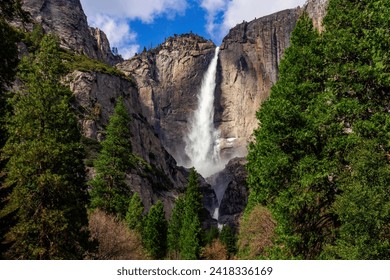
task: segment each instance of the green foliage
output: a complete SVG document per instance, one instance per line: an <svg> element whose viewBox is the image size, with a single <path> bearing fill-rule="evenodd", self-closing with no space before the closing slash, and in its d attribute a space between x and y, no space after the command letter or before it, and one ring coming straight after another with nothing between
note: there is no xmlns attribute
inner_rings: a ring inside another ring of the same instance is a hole
<svg viewBox="0 0 390 280"><path fill-rule="evenodd" d="M201 238L200 240L201 232L201 225L199 217L193 212L185 208L183 223L182 228L180 234L180 255L182 259L187 260L194 260L199 259L199 257L201 246Z"/></svg>
<svg viewBox="0 0 390 280"><path fill-rule="evenodd" d="M80 142L80 135L76 119L70 107L71 92L59 82L62 76L63 66L59 57L59 48L57 40L51 36L45 36L40 45L39 50L35 55L23 58L19 68L19 76L24 84L23 92L17 92L10 102L13 112L8 121L7 128L9 137L3 151L3 156L8 160L6 168L7 178L2 188L10 190L10 194L7 205L1 213L1 217L14 212L16 223L6 235L7 241L11 246L6 256L10 258L25 259L81 259L88 244L88 234L85 228L87 224L87 215L85 206L87 202L87 195L84 182L85 177L82 159L84 155Z"/></svg>
<svg viewBox="0 0 390 280"><path fill-rule="evenodd" d="M23 35L22 41L26 46L29 52L32 53L36 52L39 48L39 46L44 36L44 31L42 25L38 24L35 24L32 31L23 33L24 37Z"/></svg>
<svg viewBox="0 0 390 280"><path fill-rule="evenodd" d="M255 131L256 141L249 146L248 164L250 195L247 213L260 202L270 209L277 223L277 237L270 254L279 258L327 258L368 259L389 258L389 243L386 239L389 235L389 198L388 194L389 178L389 162L388 157L390 149L389 132L390 81L389 66L389 21L390 3L386 1L360 1L330 0L324 28L325 32L320 35L313 29L307 16L302 17L292 35L292 45L286 52L280 67L280 78L272 89L270 99L263 104L257 115L261 127Z"/></svg>
<svg viewBox="0 0 390 280"><path fill-rule="evenodd" d="M162 259L166 255L167 247L167 222L165 218L163 204L160 200L150 208L148 215L146 218L143 233L143 240L145 248L153 259Z"/></svg>
<svg viewBox="0 0 390 280"><path fill-rule="evenodd" d="M199 257L201 246L201 238L202 232L200 216L202 211L202 196L199 189L199 185L198 176L196 171L193 167L190 172L189 179L186 190L184 198L184 206L182 226L180 232L180 255L182 259L193 260L198 259Z"/></svg>
<svg viewBox="0 0 390 280"><path fill-rule="evenodd" d="M196 171L193 167L190 172L189 177L189 181L186 188L185 195L178 198L174 207L168 229L168 246L169 252L172 258L179 259L177 258L192 260L198 259L200 254L202 235L201 220L200 216L203 210L202 201L202 197L199 188L198 176Z"/></svg>
<svg viewBox="0 0 390 280"><path fill-rule="evenodd" d="M180 234L182 227L185 204L184 198L183 196L179 196L172 211L172 213L168 226L167 243L168 241L168 251L172 258L177 259L179 259L180 245Z"/></svg>
<svg viewBox="0 0 390 280"><path fill-rule="evenodd" d="M366 140L357 145L354 150L348 156L349 163L353 169L346 174L342 174L340 187L342 188L342 195L337 196L334 205L334 210L337 215L340 222L340 226L337 232L337 238L335 243L328 246L323 255L324 258L359 259L389 259L390 255L389 250L390 246L389 241L390 227L390 194L389 190L390 174L390 170L387 158L383 156L383 151L371 140Z"/></svg>
<svg viewBox="0 0 390 280"><path fill-rule="evenodd" d="M130 170L135 164L133 155L132 155L130 123L131 119L127 111L122 98L120 98L115 106L115 110L109 121L106 131L106 137L101 143L102 148L98 157L94 164L96 171L96 175L94 179L89 182L92 188L90 192L91 196L91 208L98 208L123 218L126 214L131 194L129 189L125 182L126 171Z"/></svg>
<svg viewBox="0 0 390 280"><path fill-rule="evenodd" d="M198 175L195 169L193 167L190 171L188 184L187 185L184 198L185 202L185 212L188 208L188 210L195 214L199 216L201 214L203 207L202 200L202 196L200 192L199 184Z"/></svg>
<svg viewBox="0 0 390 280"><path fill-rule="evenodd" d="M212 244L213 241L219 237L219 229L216 227L211 227L206 233L204 239L205 244L209 245Z"/></svg>
<svg viewBox="0 0 390 280"><path fill-rule="evenodd" d="M16 45L18 40L18 35L17 31L10 26L4 19L5 18L0 17L0 149L5 143L6 139L5 118L6 114L9 110L6 103L7 96L7 87L10 86L14 79L16 73L16 69L19 62L18 55L18 50ZM0 171L3 167L4 163L0 163Z"/></svg>
<svg viewBox="0 0 390 280"><path fill-rule="evenodd" d="M142 225L144 207L142 203L141 199L138 193L134 193L129 203L129 204L125 219L127 224L130 229L133 229L141 233L143 224Z"/></svg>
<svg viewBox="0 0 390 280"><path fill-rule="evenodd" d="M24 22L28 21L28 13L22 10L22 1L20 0L8 0L6 1L1 1L0 4L0 18L3 19L8 20L19 19Z"/></svg>
<svg viewBox="0 0 390 280"><path fill-rule="evenodd" d="M1 150L7 141L7 131L5 126L6 122L5 117L10 113L11 109L6 101L12 93L7 92L7 88L13 83L19 61L18 54L17 43L19 39L18 31L9 25L7 21L17 18L24 19L24 14L21 8L20 1L10 0L12 1L1 1L0 6L0 187L3 183L5 178L5 173L4 169L7 161L3 158ZM3 248L4 244L4 235L9 230L13 223L12 219L13 215L9 213L8 215L0 217L0 258L2 257L2 253L7 248ZM0 188L0 210L3 209L6 204L7 198L11 190L3 188Z"/></svg>
<svg viewBox="0 0 390 280"><path fill-rule="evenodd" d="M125 77L124 73L117 69L104 63L97 60L92 59L84 55L76 54L66 50L62 50L61 57L64 61L66 67L69 72L76 70L84 72L91 72L89 71L97 72L114 75L121 77Z"/></svg>
<svg viewBox="0 0 390 280"><path fill-rule="evenodd" d="M237 253L237 238L235 233L231 227L227 225L226 225L221 230L219 238L222 244L226 247L228 255L229 258L233 256Z"/></svg>

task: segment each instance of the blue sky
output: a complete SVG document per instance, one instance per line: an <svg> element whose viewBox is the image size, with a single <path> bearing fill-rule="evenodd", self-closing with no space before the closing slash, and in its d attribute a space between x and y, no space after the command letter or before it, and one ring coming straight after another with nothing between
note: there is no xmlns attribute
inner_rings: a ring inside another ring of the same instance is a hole
<svg viewBox="0 0 390 280"><path fill-rule="evenodd" d="M125 58L129 58L143 49L144 46L148 48L156 46L161 43L168 37L177 34L192 32L214 41L216 45L220 44L223 38L232 27L244 20L249 21L281 10L305 5L306 0L80 0L88 19L89 25L103 30L107 35L112 47L117 47L120 54Z"/></svg>

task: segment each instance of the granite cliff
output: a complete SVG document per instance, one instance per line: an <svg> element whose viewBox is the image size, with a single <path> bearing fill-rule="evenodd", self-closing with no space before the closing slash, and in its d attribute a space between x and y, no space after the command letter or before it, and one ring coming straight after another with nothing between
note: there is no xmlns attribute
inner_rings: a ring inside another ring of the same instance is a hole
<svg viewBox="0 0 390 280"><path fill-rule="evenodd" d="M256 112L259 108L262 102L268 98L271 87L276 82L278 75L278 66L285 50L290 45L290 36L300 15L305 11L313 18L314 25L320 29L322 20L325 14L327 0L310 0L302 7L283 11L248 22L244 22L231 29L227 36L223 40L220 50L218 67L214 122L220 133L221 158L226 161L236 156L246 156L246 147L253 131L257 126ZM175 158L179 163L186 163L187 158L184 149L184 138L188 130L188 120L196 108L197 102L196 97L204 74L212 58L215 47L213 43L193 34L186 34L169 38L157 48L142 52L131 59L117 65L117 67L128 75L134 77L138 85L144 114L157 132L164 146Z"/></svg>
<svg viewBox="0 0 390 280"><path fill-rule="evenodd" d="M268 98L272 86L278 79L278 67L285 51L290 46L290 37L298 19L304 11L313 19L313 25L321 31L321 23L326 11L327 0L308 0L305 6L283 11L248 22L244 22L231 29L221 44L217 73L217 83L214 108L215 108L214 123L220 132L221 159L227 161L238 156L245 156L247 152L246 148L253 131L259 125L255 114L262 102ZM197 95L201 81L214 52L214 44L196 35L188 34L169 38L159 47L142 53L116 66L128 75L134 77L138 85L143 111L149 122L156 130L166 149L181 163L186 163L186 156L184 150L184 138L188 130L188 121L197 106ZM220 199L220 222L236 223L237 217L245 207L247 192L245 188L245 171L243 167L245 160L232 160L223 171L209 180L213 185L215 180L223 181L225 192ZM241 204L236 200L240 197Z"/></svg>
<svg viewBox="0 0 390 280"><path fill-rule="evenodd" d="M113 65L122 61L121 57L112 54L109 42L104 32L96 28L89 28L87 20L81 5L80 0L25 0L23 3L23 9L31 15L32 23L25 25L30 32L35 24L40 24L46 33L53 33L59 36L62 48L68 49L80 54L84 54L91 58ZM15 22L14 24L21 27L21 23Z"/></svg>
<svg viewBox="0 0 390 280"><path fill-rule="evenodd" d="M186 161L184 150L184 138L187 132L187 122L197 105L197 94L201 84L203 76L214 54L215 47L214 43L194 34L185 34L185 35L170 37L162 44L157 48L142 52L131 59L117 65L118 69L135 78L138 86L144 114L150 123L155 129L158 135L168 152L174 156L178 161L182 163Z"/></svg>
<svg viewBox="0 0 390 280"><path fill-rule="evenodd" d="M87 146L91 146L104 138L104 132L109 118L114 112L115 101L122 96L132 120L130 125L132 134L131 140L133 152L139 159L139 165L128 174L126 180L129 187L129 195L133 192L139 192L141 197L146 209L147 209L159 199L163 201L168 214L171 209L176 196L183 190L187 182L188 172L183 168L178 168L174 159L163 147L159 139L155 134L153 129L142 114L140 101L137 89L132 81L118 76L103 73L74 71L66 77L65 83L68 84L75 97L74 106L78 115L83 134L86 138ZM90 178L95 174L92 168L88 168Z"/></svg>
<svg viewBox="0 0 390 280"><path fill-rule="evenodd" d="M257 126L256 112L262 102L268 97L271 86L276 82L278 74L278 66L285 50L289 45L290 37L301 12L300 8L282 11L250 22L244 22L234 27L224 39L221 46L219 76L219 85L217 92L216 116L215 121L221 132L222 156L228 158L237 155L246 156L246 147L253 131Z"/></svg>
<svg viewBox="0 0 390 280"><path fill-rule="evenodd" d="M99 141L104 138L104 129L113 110L116 99L120 96L125 97L125 102L132 119L131 127L133 132L132 143L134 152L140 159L140 166L126 177L130 190L139 192L147 209L158 199L162 199L169 214L176 196L183 191L187 181L188 171L184 168L178 167L176 161L184 165L188 160L184 150L184 139L188 132L188 121L197 107L197 95L205 72L213 56L216 47L214 43L194 34L174 35L156 48L147 50L126 61L112 54L106 35L99 29L89 27L79 0L25 0L23 7L32 15L33 23L26 26L30 31L35 23L41 24L45 32L54 33L59 37L63 48L112 65L124 73L127 77L90 71L86 72L75 71L69 74L64 82L68 84L75 95L75 106L84 136L91 141ZM248 22L244 22L231 29L221 44L217 72L214 121L215 126L220 132L221 158L227 161L237 156L245 156L247 144L253 131L257 126L256 112L264 100L268 98L270 89L278 77L278 66L285 50L289 45L290 36L300 15L305 11L313 18L314 25L321 31L321 22L325 14L327 0L308 0L305 6L283 11ZM220 210L224 220L235 222L237 217L245 207L247 192L244 185L245 179L244 160L232 160L221 174L215 176L224 177L226 190L220 200ZM218 199L207 183L202 180L202 186L206 208L212 213ZM89 168L91 177L94 170Z"/></svg>
<svg viewBox="0 0 390 280"><path fill-rule="evenodd" d="M127 78L119 73L111 74L92 69L88 71L73 71L66 76L63 83L69 86L75 97L73 105L78 117L87 152L87 157L85 161L89 177L94 176L94 170L91 166L98 149L98 144L105 136L105 128L114 110L116 100L122 95L128 111L132 119L131 126L132 136L131 140L133 152L138 159L138 164L126 176L129 195L134 192L139 192L146 211L158 200L163 200L166 213L169 216L176 197L184 190L188 180L188 170L177 166L175 159L166 151L162 144L157 131L147 120L148 112L144 110L143 100L140 96L138 86L132 78ZM19 22L12 22L16 26L31 31L36 24L41 24L45 33L52 33L59 37L61 47L77 54L83 54L92 59L112 65L123 61L121 57L112 54L106 35L100 29L88 27L86 18L79 0L25 0L22 7L31 15L31 22L24 26ZM215 196L209 184L200 178L206 208L212 207L215 203ZM23 48L21 53L26 54L27 50ZM202 56L195 52L191 52L195 56Z"/></svg>

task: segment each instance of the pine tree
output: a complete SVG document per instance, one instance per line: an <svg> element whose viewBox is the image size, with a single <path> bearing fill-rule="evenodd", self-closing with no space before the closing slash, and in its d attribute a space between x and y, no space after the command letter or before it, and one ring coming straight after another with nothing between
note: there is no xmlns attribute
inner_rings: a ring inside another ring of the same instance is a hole
<svg viewBox="0 0 390 280"><path fill-rule="evenodd" d="M390 41L389 20L390 6L389 1L350 1L332 0L329 4L328 14L323 22L327 31L324 35L326 63L329 80L326 87L334 96L333 116L329 121L338 124L340 128L327 146L328 156L336 156L340 164L337 183L340 194L335 198L334 211L338 218L340 226L335 233L336 241L329 245L324 257L352 259L390 259L389 225L390 221L390 197L389 193L390 177L389 159L390 149L390 136L389 132L390 116L389 112L390 102L390 62L389 53Z"/></svg>
<svg viewBox="0 0 390 280"><path fill-rule="evenodd" d="M132 147L131 144L130 117L127 111L122 98L120 98L116 104L114 113L109 120L106 132L106 137L101 143L102 149L97 159L94 164L97 173L95 178L90 181L91 188L91 208L99 208L107 212L119 216L121 219L125 217L131 194L129 189L124 180L126 173L133 165Z"/></svg>
<svg viewBox="0 0 390 280"><path fill-rule="evenodd" d="M202 232L200 216L202 211L202 197L199 188L199 183L196 170L193 167L190 172L189 179L186 190L184 198L184 208L182 226L181 226L179 243L180 245L180 255L182 259L194 260L199 258L200 251L201 247L201 232Z"/></svg>
<svg viewBox="0 0 390 280"><path fill-rule="evenodd" d="M201 238L200 240L201 232L201 225L200 220L198 215L190 209L186 208L184 213L183 222L182 228L180 234L180 253L181 259L188 260L194 260L199 259L200 252L201 248Z"/></svg>
<svg viewBox="0 0 390 280"><path fill-rule="evenodd" d="M199 216L201 215L203 208L202 199L202 195L200 192L199 182L198 175L195 169L193 167L190 171L188 184L187 184L184 197L185 209L189 209L195 214Z"/></svg>
<svg viewBox="0 0 390 280"><path fill-rule="evenodd" d="M198 176L196 171L194 168L190 170L189 179L184 196L180 196L177 200L174 208L172 214L168 229L168 250L171 256L176 259L198 259L200 254L202 229L201 226L201 214L203 210L202 201L202 196L199 189L199 185Z"/></svg>
<svg viewBox="0 0 390 280"><path fill-rule="evenodd" d="M0 4L0 74L0 150L4 145L7 138L7 134L5 126L5 117L7 112L10 112L6 102L7 96L7 89L14 81L19 61L17 44L19 37L18 31L9 25L7 21L18 17L24 13L21 9L20 1L11 0L9 1L2 1ZM0 185L3 177L1 170L4 168L5 163L0 159Z"/></svg>
<svg viewBox="0 0 390 280"><path fill-rule="evenodd" d="M16 12L12 5L12 1L2 1L0 4L0 186L2 185L5 178L5 172L4 170L6 163L2 155L2 151L1 150L5 144L7 139L7 133L5 125L5 118L10 109L6 102L7 96L7 87L9 87L14 80L18 63L18 51L17 47L18 35L17 31L10 26L6 21L15 18ZM4 235L11 225L11 220L0 215L0 259L5 248L3 248L3 243ZM9 195L9 191L4 188L0 187L0 210L5 207L7 195Z"/></svg>
<svg viewBox="0 0 390 280"><path fill-rule="evenodd" d="M138 193L134 193L129 203L128 209L126 215L126 222L130 229L134 229L140 233L142 232L142 224L144 207L142 203L141 199Z"/></svg>
<svg viewBox="0 0 390 280"><path fill-rule="evenodd" d="M59 57L59 46L57 40L50 36L46 36L42 41L38 53L34 56L23 58L20 67L20 77L25 86L23 91L16 93L11 102L13 113L9 120L7 128L9 137L3 151L8 161L6 168L7 176L4 186L13 190L3 214L16 212L16 223L7 234L7 240L12 245L7 254L7 258L28 259L82 259L88 241L86 208L87 198L84 180L83 150L79 143L81 138L75 117L70 106L71 92L59 82L62 76L64 67Z"/></svg>
<svg viewBox="0 0 390 280"><path fill-rule="evenodd" d="M145 224L143 232L143 240L145 248L153 259L162 259L166 255L167 247L167 222L165 218L163 204L160 200L156 204L151 207L145 221Z"/></svg>
<svg viewBox="0 0 390 280"><path fill-rule="evenodd" d="M180 233L182 228L184 209L185 205L184 198L183 196L179 196L175 203L175 205L172 211L171 219L170 220L168 226L167 243L168 241L168 251L173 259L179 259L180 255Z"/></svg>
<svg viewBox="0 0 390 280"><path fill-rule="evenodd" d="M226 248L228 257L230 258L236 254L237 250L237 238L235 233L231 227L227 225L225 225L221 230L219 238L221 242Z"/></svg>
<svg viewBox="0 0 390 280"><path fill-rule="evenodd" d="M247 167L249 172L248 183L251 189L249 205L246 210L247 214L255 204L260 203L265 204L271 209L278 223L279 238L278 242L282 243L284 252L282 258L296 257L309 258L319 253L322 247L323 237L327 235L328 227L322 227L316 222L321 219L328 219L328 209L332 201L324 203L323 199L333 192L334 188L328 180L328 176L332 171L326 162L321 162L323 148L319 126L324 114L313 108L313 102L323 90L322 52L320 37L317 31L313 27L311 20L307 15L303 15L297 23L291 38L291 46L286 51L280 66L280 76L278 81L272 88L269 100L264 103L257 114L261 126L255 131L256 141L250 145L248 157L249 162Z"/></svg>
<svg viewBox="0 0 390 280"><path fill-rule="evenodd" d="M302 17L293 33L291 46L286 52L280 67L280 78L272 89L270 99L263 104L257 115L261 126L255 131L256 141L250 145L248 159L248 183L251 190L247 213L259 202L270 209L277 224L277 238L270 252L273 258L339 258L368 259L389 258L389 244L389 201L388 188L390 180L389 173L389 118L388 109L390 105L389 60L389 1L360 1L330 0L327 15L324 21L324 33L320 36L313 30L309 18Z"/></svg>

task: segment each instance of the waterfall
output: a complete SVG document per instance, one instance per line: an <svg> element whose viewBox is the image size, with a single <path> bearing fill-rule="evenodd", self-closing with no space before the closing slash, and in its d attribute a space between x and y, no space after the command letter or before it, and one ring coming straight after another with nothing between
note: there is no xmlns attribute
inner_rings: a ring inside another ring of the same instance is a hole
<svg viewBox="0 0 390 280"><path fill-rule="evenodd" d="M223 165L220 160L219 147L219 133L214 126L214 95L216 84L216 77L219 51L219 47L217 47L213 58L203 78L201 88L198 94L198 106L192 118L189 123L189 133L185 139L185 151L190 160L190 166L194 166L199 173L205 178L223 169Z"/></svg>

